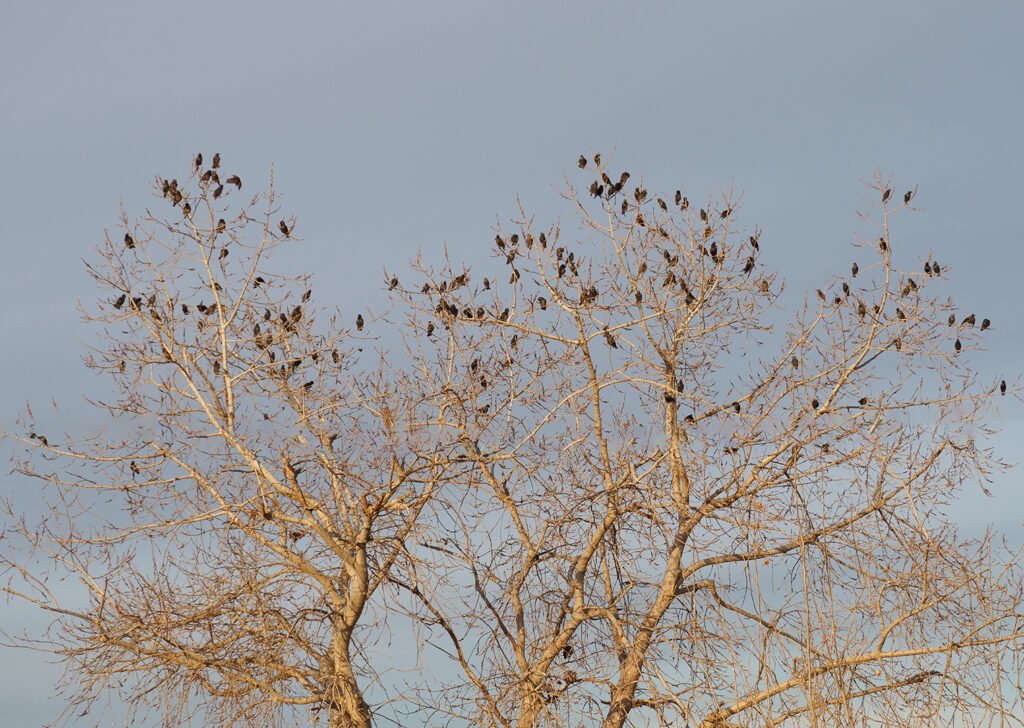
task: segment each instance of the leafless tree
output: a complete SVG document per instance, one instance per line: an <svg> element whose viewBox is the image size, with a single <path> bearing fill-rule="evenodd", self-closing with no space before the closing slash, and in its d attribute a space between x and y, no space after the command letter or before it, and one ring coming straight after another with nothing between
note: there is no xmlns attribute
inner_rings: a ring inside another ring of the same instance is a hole
<svg viewBox="0 0 1024 728"><path fill-rule="evenodd" d="M857 260L792 310L780 279L761 262L759 233L739 232L731 195L691 203L681 192L659 198L600 161L579 158L590 193L565 186L580 226L539 225L525 211L497 233L489 267L417 259L412 273L386 274L395 326L366 312L340 320L315 307L308 280L271 275L267 256L294 237L295 220L280 220L273 189L248 201L198 160L187 183L157 181L172 220L150 213L104 244L92 272L105 297L87 316L105 333L88 362L115 381L110 432L66 442L36 432L29 412L16 468L44 485L46 515L31 519L21 498L10 504L8 529L25 547L3 550L7 593L52 611L56 631L37 645L66 659L71 711L85 709L108 688L137 708L160 708L171 725L199 712L214 725L269 725L295 718L297 709L323 710L330 726L366 726L387 715L406 725L559 726L667 726L1020 724L1023 584L1013 554L990 536L972 540L957 533L950 506L963 491L980 492L1003 464L987 445L991 406L1015 384L982 382L969 360L992 324L944 299L948 269L890 236L889 221L915 201L877 178L879 235L854 247ZM418 648L419 670L405 673L374 647L386 639ZM87 597L74 607L46 576L77 578Z"/></svg>

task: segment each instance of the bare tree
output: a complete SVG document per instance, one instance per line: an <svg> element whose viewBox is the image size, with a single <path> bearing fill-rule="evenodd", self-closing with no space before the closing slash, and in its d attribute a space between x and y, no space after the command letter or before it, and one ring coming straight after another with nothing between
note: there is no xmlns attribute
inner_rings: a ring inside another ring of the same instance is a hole
<svg viewBox="0 0 1024 728"><path fill-rule="evenodd" d="M269 725L295 718L297 708L324 710L331 726L370 726L376 714L418 723L497 726L654 725L904 725L1021 723L1022 584L1014 555L988 537L975 541L958 535L948 506L964 487L981 489L1003 464L985 445L991 404L1008 388L981 381L968 360L991 325L940 297L946 267L899 248L888 222L914 201L877 179L879 236L856 247L857 262L787 314L780 280L761 264L759 233L737 232L731 197L691 204L681 192L657 198L600 162L579 158L590 194L566 191L581 224L579 235L538 224L524 211L494 238L495 263L482 272L454 262L415 261L415 277L386 275L404 346L386 348L374 338L388 323L365 312L342 321L316 308L308 280L271 275L267 257L293 237L295 220L280 219L273 190L236 205L243 183L197 161L187 183L157 180L172 219L149 213L102 246L93 274L105 297L87 316L105 335L87 362L115 381L112 433L65 442L37 433L29 415L16 469L44 484L46 515L29 519L23 500L9 505L8 532L21 534L23 549L5 548L6 593L52 611L56 632L36 645L66 659L71 710L85 709L108 688L138 709L158 707L172 725L200 712L210 724ZM400 644L417 644L423 659L411 678L369 651L398 632ZM46 576L76 577L87 598L73 606Z"/></svg>

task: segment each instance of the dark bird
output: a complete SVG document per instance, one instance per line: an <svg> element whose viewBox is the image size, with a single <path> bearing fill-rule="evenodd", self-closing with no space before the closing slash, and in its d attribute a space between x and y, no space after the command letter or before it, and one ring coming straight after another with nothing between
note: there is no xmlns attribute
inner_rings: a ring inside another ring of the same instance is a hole
<svg viewBox="0 0 1024 728"><path fill-rule="evenodd" d="M194 159L194 169L197 170L201 168L203 161L203 157L201 153L197 153Z"/></svg>
<svg viewBox="0 0 1024 728"><path fill-rule="evenodd" d="M504 251L506 247L504 240L502 239L500 235L495 235L495 241L496 245L499 250Z"/></svg>
<svg viewBox="0 0 1024 728"><path fill-rule="evenodd" d="M887 187L884 191L882 195L882 202L885 203L888 201L891 196L892 192L891 188Z"/></svg>
<svg viewBox="0 0 1024 728"><path fill-rule="evenodd" d="M310 300L312 291L311 289L307 289L304 293L301 299L303 303L307 302Z"/></svg>
<svg viewBox="0 0 1024 728"><path fill-rule="evenodd" d="M958 337L955 342L954 347L957 352L961 351L962 347L961 341L960 341Z"/></svg>
<svg viewBox="0 0 1024 728"><path fill-rule="evenodd" d="M816 411L819 407L820 405L819 401L815 398L816 399L812 399L811 405L812 409Z"/></svg>
<svg viewBox="0 0 1024 728"><path fill-rule="evenodd" d="M861 397L858 402L861 406L865 406L868 402L868 398L866 397Z"/></svg>
<svg viewBox="0 0 1024 728"><path fill-rule="evenodd" d="M671 404L675 404L676 400L675 396L669 392L663 392L663 398L666 403Z"/></svg>
<svg viewBox="0 0 1024 728"><path fill-rule="evenodd" d="M849 295L850 291L849 285L845 282L843 282L842 287L842 289L844 293L844 295Z"/></svg>
<svg viewBox="0 0 1024 728"><path fill-rule="evenodd" d="M215 153L212 160L212 166L214 169L219 168L220 164L221 157L220 153Z"/></svg>
<svg viewBox="0 0 1024 728"><path fill-rule="evenodd" d="M1005 395L1007 387L1006 381L1003 379L1000 383L999 387L1001 395Z"/></svg>
<svg viewBox="0 0 1024 728"><path fill-rule="evenodd" d="M396 278L398 277L394 277L390 280L389 285L389 289L387 290L393 290L398 287L400 281Z"/></svg>
<svg viewBox="0 0 1024 728"><path fill-rule="evenodd" d="M506 322L508 321L510 309L506 307L502 312L499 317L502 322Z"/></svg>
<svg viewBox="0 0 1024 728"><path fill-rule="evenodd" d="M931 275L932 274L932 270L930 262L926 261L924 265L924 271L927 275Z"/></svg>
<svg viewBox="0 0 1024 728"><path fill-rule="evenodd" d="M933 274L937 276L941 274L941 269L938 263L933 261L932 266L932 270Z"/></svg>
<svg viewBox="0 0 1024 728"><path fill-rule="evenodd" d="M138 475L140 471L135 461L133 460L129 463L129 468L133 475Z"/></svg>
<svg viewBox="0 0 1024 728"><path fill-rule="evenodd" d="M228 248L224 247L225 248L222 248L219 254L219 259L222 260L229 256L229 252Z"/></svg>
<svg viewBox="0 0 1024 728"><path fill-rule="evenodd" d="M689 203L688 198L684 196L681 203L680 204L681 209L684 211L688 209Z"/></svg>
<svg viewBox="0 0 1024 728"><path fill-rule="evenodd" d="M795 356L794 355L791 359L791 365L796 369L799 365L799 359Z"/></svg>
<svg viewBox="0 0 1024 728"><path fill-rule="evenodd" d="M547 245L547 238L545 233L541 232L538 237L541 247L546 249Z"/></svg>
<svg viewBox="0 0 1024 728"><path fill-rule="evenodd" d="M663 211L667 211L667 205L661 197L657 198L657 203L659 206Z"/></svg>
<svg viewBox="0 0 1024 728"><path fill-rule="evenodd" d="M955 323L955 316L954 314L950 314L947 320L948 326L953 326Z"/></svg>
<svg viewBox="0 0 1024 728"><path fill-rule="evenodd" d="M897 318L901 320L905 320L906 318L905 314L901 309L897 308L896 312Z"/></svg>
<svg viewBox="0 0 1024 728"><path fill-rule="evenodd" d="M732 211L732 209L727 207L720 214L720 218L724 219L728 218Z"/></svg>
<svg viewBox="0 0 1024 728"><path fill-rule="evenodd" d="M972 313L963 319L961 323L962 325L973 326L976 320L975 315Z"/></svg>
<svg viewBox="0 0 1024 728"><path fill-rule="evenodd" d="M134 249L135 245L135 242L133 238L130 233L125 233L124 240L125 247L129 249Z"/></svg>
<svg viewBox="0 0 1024 728"><path fill-rule="evenodd" d="M233 175L225 180L225 184L234 184L239 191L242 187L242 182L239 176L237 175Z"/></svg>
<svg viewBox="0 0 1024 728"><path fill-rule="evenodd" d="M911 191L907 191L904 196L904 204L908 204L913 196L913 192Z"/></svg>
<svg viewBox="0 0 1024 728"><path fill-rule="evenodd" d="M340 360L340 356L338 351L336 349L332 350L332 360L334 364L338 364Z"/></svg>
<svg viewBox="0 0 1024 728"><path fill-rule="evenodd" d="M582 169L586 168L587 164L587 160L585 156L581 154L578 160L578 166L581 170Z"/></svg>
<svg viewBox="0 0 1024 728"><path fill-rule="evenodd" d="M364 326L364 322L363 315L359 314L356 319L356 323L357 331L361 331Z"/></svg>
<svg viewBox="0 0 1024 728"><path fill-rule="evenodd" d="M223 218L218 220L217 225L215 229L216 233L222 233L226 231L226 222Z"/></svg>
<svg viewBox="0 0 1024 728"><path fill-rule="evenodd" d="M190 311L188 304L182 303L181 308L183 315L189 315Z"/></svg>
<svg viewBox="0 0 1024 728"><path fill-rule="evenodd" d="M902 347L902 339L897 337L894 341L894 346L897 351L901 351Z"/></svg>
<svg viewBox="0 0 1024 728"><path fill-rule="evenodd" d="M262 284L266 283L265 279L261 276L257 276L254 280L253 285L254 287L258 287Z"/></svg>
<svg viewBox="0 0 1024 728"><path fill-rule="evenodd" d="M490 290L490 282L489 280L486 276L483 280L483 289L486 290Z"/></svg>
<svg viewBox="0 0 1024 728"><path fill-rule="evenodd" d="M826 300L826 296L824 292L820 289L817 289L816 293L820 299L820 300L824 301Z"/></svg>
<svg viewBox="0 0 1024 728"><path fill-rule="evenodd" d="M638 305L642 304L643 300L643 296L641 292L640 291L636 291L635 296L635 303Z"/></svg>
<svg viewBox="0 0 1024 728"><path fill-rule="evenodd" d="M620 188L625 185L628 180L631 176L629 172L622 172L618 184ZM646 191L644 191L644 197L646 197Z"/></svg>
<svg viewBox="0 0 1024 728"><path fill-rule="evenodd" d="M677 206L681 204L682 199L682 195L680 190L677 190L675 193L674 201Z"/></svg>
<svg viewBox="0 0 1024 728"><path fill-rule="evenodd" d="M223 193L224 189L224 185L221 184L214 190L213 195L213 199L218 199Z"/></svg>
<svg viewBox="0 0 1024 728"><path fill-rule="evenodd" d="M114 309L121 309L127 297L126 294L121 294L115 301L113 305Z"/></svg>
<svg viewBox="0 0 1024 728"><path fill-rule="evenodd" d="M866 315L866 308L863 302L859 302L857 310L859 316L862 318Z"/></svg>
<svg viewBox="0 0 1024 728"><path fill-rule="evenodd" d="M182 208L183 213L187 217L191 217L192 210L191 205L186 201Z"/></svg>
<svg viewBox="0 0 1024 728"><path fill-rule="evenodd" d="M887 251L887 243L884 237L880 237L879 240L879 245L880 249L883 253Z"/></svg>
<svg viewBox="0 0 1024 728"><path fill-rule="evenodd" d="M855 262L854 262L851 267L852 278L857 276L859 271L859 267L857 263Z"/></svg>
<svg viewBox="0 0 1024 728"><path fill-rule="evenodd" d="M733 409L738 414L741 410L741 405L739 401L737 401L732 404Z"/></svg>
<svg viewBox="0 0 1024 728"><path fill-rule="evenodd" d="M589 191L592 197L596 197L600 195L599 191L600 187L597 181L594 181L590 186Z"/></svg>
<svg viewBox="0 0 1024 728"><path fill-rule="evenodd" d="M991 322L989 318L984 318L981 324L981 330L983 331L987 329L991 326Z"/></svg>
<svg viewBox="0 0 1024 728"><path fill-rule="evenodd" d="M700 211L700 217L701 221L706 222L708 219L708 215L705 209L701 208Z"/></svg>
<svg viewBox="0 0 1024 728"><path fill-rule="evenodd" d="M602 154L598 153L594 155L594 161L595 165L600 166L601 162L601 155Z"/></svg>
<svg viewBox="0 0 1024 728"><path fill-rule="evenodd" d="M282 234L286 237L288 237L290 232L288 227L285 221L281 220L279 223L278 227Z"/></svg>
<svg viewBox="0 0 1024 728"><path fill-rule="evenodd" d="M547 309L547 299L542 296L537 298L537 302L542 311Z"/></svg>
<svg viewBox="0 0 1024 728"><path fill-rule="evenodd" d="M208 183L212 178L215 173L211 170L207 170L200 178L202 183Z"/></svg>
<svg viewBox="0 0 1024 728"><path fill-rule="evenodd" d="M435 329L433 322L428 322L426 329L426 336L431 337Z"/></svg>

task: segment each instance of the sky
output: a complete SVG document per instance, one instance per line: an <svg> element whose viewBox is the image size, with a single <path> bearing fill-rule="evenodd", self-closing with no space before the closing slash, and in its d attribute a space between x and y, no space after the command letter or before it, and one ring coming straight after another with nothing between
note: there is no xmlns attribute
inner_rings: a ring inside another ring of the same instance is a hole
<svg viewBox="0 0 1024 728"><path fill-rule="evenodd" d="M515 217L518 199L542 220L573 216L558 192L580 153L599 153L655 190L685 189L693 197L729 188L741 197L741 221L761 228L762 262L783 272L794 289L847 269L850 244L871 231L855 213L869 209L876 196L866 185L879 170L901 190L917 187L916 212L899 220L895 236L924 260L931 250L948 270L947 288L962 307L993 318L993 333L977 362L983 377L1015 379L1024 359L1024 322L1018 297L1024 254L1020 217L1024 156L1024 95L1019 93L1024 3L932 0L845 3L771 2L429 2L131 2L55 2L0 4L0 201L0 343L0 431L10 431L25 406L60 401L66 430L86 431L99 420L84 399L98 382L81 363L87 337L76 305L97 295L83 265L125 206L131 216L144 212L155 175L185 177L193 154L218 152L254 188L265 184L271 169L303 241L283 262L294 271L314 271L320 295L346 312L385 306L383 269L400 270L418 250L435 261L446 245L455 259L485 256L497 220ZM60 668L26 652L0 648L0 706L9 725L40 725L57 714L51 686ZM961 510L964 527L974 533L990 524L1021 543L1024 502L1019 468L996 480L992 499L968 491ZM992 442L1013 462L1023 433L1021 404L1009 396L993 424L1003 432ZM0 628L46 625L28 609L0 603ZM3 495L26 484L4 473L0 481Z"/></svg>

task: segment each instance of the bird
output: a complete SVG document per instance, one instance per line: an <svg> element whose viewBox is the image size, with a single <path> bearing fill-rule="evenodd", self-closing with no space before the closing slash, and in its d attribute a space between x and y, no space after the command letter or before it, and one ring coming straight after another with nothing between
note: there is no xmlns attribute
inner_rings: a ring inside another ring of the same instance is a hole
<svg viewBox="0 0 1024 728"><path fill-rule="evenodd" d="M222 260L229 256L229 251L227 247L223 247L225 248L222 248L219 254L219 259Z"/></svg>
<svg viewBox="0 0 1024 728"><path fill-rule="evenodd" d="M708 219L708 215L707 211L703 208L701 208L700 211L700 218L702 222L706 222Z"/></svg>
<svg viewBox="0 0 1024 728"><path fill-rule="evenodd" d="M661 197L657 198L657 203L660 208L664 211L667 211L667 205Z"/></svg>
<svg viewBox="0 0 1024 728"><path fill-rule="evenodd" d="M596 166L600 166L601 162L601 154L597 152L594 156L594 162Z"/></svg>
<svg viewBox="0 0 1024 728"><path fill-rule="evenodd" d="M399 281L397 277L393 277L390 281L389 283L389 287L388 291L393 290L399 285Z"/></svg>
<svg viewBox="0 0 1024 728"><path fill-rule="evenodd" d="M490 283L489 278L485 277L482 282L484 291L485 290L490 290Z"/></svg>
<svg viewBox="0 0 1024 728"><path fill-rule="evenodd" d="M356 323L357 331L361 331L364 326L364 322L363 315L359 314L356 319Z"/></svg>
<svg viewBox="0 0 1024 728"><path fill-rule="evenodd" d="M984 318L981 324L981 330L983 331L987 329L991 326L991 322L989 318Z"/></svg>
<svg viewBox="0 0 1024 728"><path fill-rule="evenodd" d="M851 269L852 277L856 277L859 271L859 267L857 263L855 262L851 265Z"/></svg>
<svg viewBox="0 0 1024 728"><path fill-rule="evenodd" d="M225 232L226 228L226 221L222 218L217 221L216 232L221 233Z"/></svg>
<svg viewBox="0 0 1024 728"><path fill-rule="evenodd" d="M582 169L586 168L588 161L584 155L580 155L578 162L578 168Z"/></svg>
<svg viewBox="0 0 1024 728"><path fill-rule="evenodd" d="M541 247L546 249L547 245L547 238L545 233L541 232L538 237Z"/></svg>
<svg viewBox="0 0 1024 728"><path fill-rule="evenodd" d="M858 400L859 405L864 406L868 403L868 397L863 397Z"/></svg>
<svg viewBox="0 0 1024 728"><path fill-rule="evenodd" d="M200 153L196 153L194 160L194 169L198 171L202 167L203 159L203 155Z"/></svg>
<svg viewBox="0 0 1024 728"><path fill-rule="evenodd" d="M312 291L312 289L307 289L304 293L301 299L304 303L309 301L311 297Z"/></svg>
<svg viewBox="0 0 1024 728"><path fill-rule="evenodd" d="M214 169L219 168L220 164L221 157L220 153L215 153L212 160L212 166Z"/></svg>
<svg viewBox="0 0 1024 728"><path fill-rule="evenodd" d="M974 326L976 319L973 313L963 319L961 323L963 325Z"/></svg>
<svg viewBox="0 0 1024 728"><path fill-rule="evenodd" d="M236 174L226 179L225 184L232 184L236 185L236 186L239 191L242 187L242 182L239 176Z"/></svg>
<svg viewBox="0 0 1024 728"><path fill-rule="evenodd" d="M732 210L731 208L727 207L720 214L720 218L725 219L731 214Z"/></svg>
<svg viewBox="0 0 1024 728"><path fill-rule="evenodd" d="M882 202L885 203L888 201L891 196L892 192L891 188L887 188L883 191L882 198Z"/></svg>
<svg viewBox="0 0 1024 728"><path fill-rule="evenodd" d="M951 313L948 318L947 321L948 326L953 326L955 323L955 315Z"/></svg>
<svg viewBox="0 0 1024 728"><path fill-rule="evenodd" d="M739 413L741 410L741 406L739 401L735 401L732 405L733 408L736 413Z"/></svg>
<svg viewBox="0 0 1024 728"><path fill-rule="evenodd" d="M687 210L689 206L689 202L687 197L684 196L681 203L680 202L680 207L683 211Z"/></svg>
<svg viewBox="0 0 1024 728"><path fill-rule="evenodd" d="M547 299L542 296L537 298L537 302L542 311L547 309Z"/></svg>
<svg viewBox="0 0 1024 728"><path fill-rule="evenodd" d="M213 170L207 170L200 178L202 183L208 183L212 178L214 174Z"/></svg>
<svg viewBox="0 0 1024 728"><path fill-rule="evenodd" d="M900 338L896 338L893 343L894 343L894 346L897 351L901 351L902 347L902 339Z"/></svg>
<svg viewBox="0 0 1024 728"><path fill-rule="evenodd" d="M504 241L500 235L495 235L495 241L496 245L499 250L504 251L506 247L506 245Z"/></svg>
<svg viewBox="0 0 1024 728"><path fill-rule="evenodd" d="M253 285L254 287L258 287L262 284L266 283L266 280L261 276L256 276L254 280Z"/></svg>
<svg viewBox="0 0 1024 728"><path fill-rule="evenodd" d="M799 366L799 359L795 356L793 356L790 362L793 367L796 368Z"/></svg>
<svg viewBox="0 0 1024 728"><path fill-rule="evenodd" d="M811 405L812 409L816 411L819 407L820 405L819 401L815 398L816 399L812 399Z"/></svg>
<svg viewBox="0 0 1024 728"><path fill-rule="evenodd" d="M218 199L223 193L224 189L224 185L221 184L214 190L213 195L214 199Z"/></svg>
<svg viewBox="0 0 1024 728"><path fill-rule="evenodd" d="M820 299L820 300L825 301L826 297L825 293L821 289L817 289L816 291L817 295Z"/></svg>
<svg viewBox="0 0 1024 728"><path fill-rule="evenodd" d="M671 404L676 402L676 397L667 391L663 393L663 398L666 403Z"/></svg>
<svg viewBox="0 0 1024 728"><path fill-rule="evenodd" d="M1005 380L1001 380L999 387L1001 395L1005 396L1007 385Z"/></svg>
<svg viewBox="0 0 1024 728"><path fill-rule="evenodd" d="M931 275L932 273L932 269L931 265L929 261L925 261L927 262L924 265L924 271L927 275Z"/></svg>
<svg viewBox="0 0 1024 728"><path fill-rule="evenodd" d="M849 295L850 291L849 285L845 282L843 282L842 287L842 289L844 293L844 295Z"/></svg>
<svg viewBox="0 0 1024 728"><path fill-rule="evenodd" d="M887 251L887 243L884 237L880 237L879 240L879 245L880 249L883 253Z"/></svg>
<svg viewBox="0 0 1024 728"><path fill-rule="evenodd" d="M901 320L905 320L906 316L904 312L899 308L897 308L896 312L897 318Z"/></svg>
<svg viewBox="0 0 1024 728"><path fill-rule="evenodd" d="M129 468L133 475L138 475L140 471L135 461L133 460L129 463Z"/></svg>
<svg viewBox="0 0 1024 728"><path fill-rule="evenodd" d="M859 302L857 310L858 314L862 319L866 314L866 308L863 302Z"/></svg>
<svg viewBox="0 0 1024 728"><path fill-rule="evenodd" d="M642 304L643 300L643 296L641 292L636 290L635 295L635 301L637 305L638 305Z"/></svg>
<svg viewBox="0 0 1024 728"><path fill-rule="evenodd" d="M190 310L188 305L182 302L181 307L181 308L183 315L189 315Z"/></svg>
<svg viewBox="0 0 1024 728"><path fill-rule="evenodd" d="M682 199L682 195L680 190L677 190L675 193L674 201L677 206L681 204Z"/></svg>
<svg viewBox="0 0 1024 728"><path fill-rule="evenodd" d="M508 321L510 309L506 307L502 312L499 317L500 320L504 322Z"/></svg>
<svg viewBox="0 0 1024 728"><path fill-rule="evenodd" d="M938 263L933 261L932 266L932 270L933 274L937 276L941 274L941 269Z"/></svg>
<svg viewBox="0 0 1024 728"><path fill-rule="evenodd" d="M124 240L125 247L129 249L134 249L135 245L135 242L133 238L130 233L125 233Z"/></svg>
<svg viewBox="0 0 1024 728"><path fill-rule="evenodd" d="M961 351L962 347L961 341L960 341L958 337L955 342L954 347L957 352Z"/></svg>
<svg viewBox="0 0 1024 728"><path fill-rule="evenodd" d="M280 220L278 227L282 234L286 237L288 237L290 232L288 226L284 220Z"/></svg>
<svg viewBox="0 0 1024 728"><path fill-rule="evenodd" d="M904 204L908 204L913 196L913 192L911 191L907 191L904 196Z"/></svg>
<svg viewBox="0 0 1024 728"><path fill-rule="evenodd" d="M190 203L186 202L185 203L182 208L183 213L187 217L191 216L192 209Z"/></svg>
<svg viewBox="0 0 1024 728"><path fill-rule="evenodd" d="M426 329L426 336L431 337L435 329L435 326L433 322L428 322Z"/></svg>
<svg viewBox="0 0 1024 728"><path fill-rule="evenodd" d="M115 309L121 309L127 297L126 294L121 294L115 301L113 305Z"/></svg>

